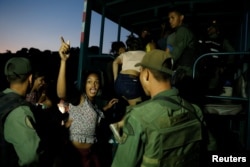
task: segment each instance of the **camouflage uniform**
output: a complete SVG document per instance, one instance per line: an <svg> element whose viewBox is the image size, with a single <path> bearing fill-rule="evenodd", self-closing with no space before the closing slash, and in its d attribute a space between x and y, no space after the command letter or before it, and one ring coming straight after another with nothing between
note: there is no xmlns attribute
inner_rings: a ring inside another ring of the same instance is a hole
<svg viewBox="0 0 250 167"><path fill-rule="evenodd" d="M34 128L32 123L35 119L33 114L29 106L19 106L11 111L7 117L4 124L4 137L7 142L12 144L18 157L18 164L21 166L27 165L37 161L38 159L38 155L37 150L39 146L40 140L39 136ZM7 93L13 92L12 90L7 88L7 89L2 92Z"/></svg>
<svg viewBox="0 0 250 167"><path fill-rule="evenodd" d="M183 167L185 166L192 167L198 166L199 158L200 142L202 138L201 129L201 125L198 119L190 112L180 106L167 101L156 99L155 98L162 96L170 97L180 103L182 103L181 99L178 95L178 90L174 88L173 89L164 91L158 94L151 99L140 104L130 108L127 112L123 129L122 143L119 146L112 164L112 167L135 167L139 166L144 167L170 167L174 166ZM192 105L197 116L202 120L202 112L196 105Z"/></svg>

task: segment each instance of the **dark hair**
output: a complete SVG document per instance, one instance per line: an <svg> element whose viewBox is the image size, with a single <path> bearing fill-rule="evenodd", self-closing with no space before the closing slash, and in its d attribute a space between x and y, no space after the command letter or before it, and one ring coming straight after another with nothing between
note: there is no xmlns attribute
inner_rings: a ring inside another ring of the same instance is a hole
<svg viewBox="0 0 250 167"><path fill-rule="evenodd" d="M118 55L119 49L122 48L126 48L125 44L121 41L114 41L116 42L112 42L111 47L110 53L114 55Z"/></svg>
<svg viewBox="0 0 250 167"><path fill-rule="evenodd" d="M126 40L126 44L128 48L128 50L134 51L135 50L143 50L143 46L142 45L141 40L133 35L128 36L128 39Z"/></svg>
<svg viewBox="0 0 250 167"><path fill-rule="evenodd" d="M96 74L98 77L100 81L100 88L102 88L103 84L104 80L103 82L103 77L101 76L103 76L101 71L96 69L89 69L91 70L87 70L83 71L82 76L83 74L83 85L82 89L84 89L81 91L85 92L86 83L89 76L89 75L94 74Z"/></svg>
<svg viewBox="0 0 250 167"><path fill-rule="evenodd" d="M81 92L77 87L75 84L72 84L66 87L68 88L66 89L67 91L66 93L67 95L65 99L66 102L70 103L75 106L79 104L80 102L82 93Z"/></svg>
<svg viewBox="0 0 250 167"><path fill-rule="evenodd" d="M150 35L151 33L150 28L146 26L142 28L142 32L145 31L147 31Z"/></svg>
<svg viewBox="0 0 250 167"><path fill-rule="evenodd" d="M207 26L207 28L213 27L217 30L215 31L220 31L220 24L219 24L217 19L212 19L214 20L210 20Z"/></svg>
<svg viewBox="0 0 250 167"><path fill-rule="evenodd" d="M37 71L32 72L32 82L33 84L35 80L40 77L45 77L46 75L46 73L45 72L41 70L37 70Z"/></svg>
<svg viewBox="0 0 250 167"><path fill-rule="evenodd" d="M79 89L75 83L73 84L68 85L66 90L67 90L66 94L67 94L65 101L72 104L73 105L78 105L80 102L82 93L85 93L86 83L88 76L92 74L96 74L98 77L100 81L100 88L98 89L101 89L103 84L103 78L100 70L90 69L92 70L85 70L82 72L83 78L83 84L81 88Z"/></svg>
<svg viewBox="0 0 250 167"><path fill-rule="evenodd" d="M173 12L175 12L179 14L180 15L184 15L184 12L182 8L176 6L172 6L174 7L169 8L168 13Z"/></svg>

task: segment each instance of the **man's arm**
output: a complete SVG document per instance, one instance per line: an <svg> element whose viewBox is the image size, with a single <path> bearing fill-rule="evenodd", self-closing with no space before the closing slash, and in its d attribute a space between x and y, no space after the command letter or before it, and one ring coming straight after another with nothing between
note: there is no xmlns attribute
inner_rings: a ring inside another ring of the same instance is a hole
<svg viewBox="0 0 250 167"><path fill-rule="evenodd" d="M37 149L39 148L40 139L37 133L32 124L32 122L34 119L33 115L30 110L28 106L22 106L15 109L10 113L6 119L4 126L4 136L7 142L13 144L15 150L18 156L19 160L19 165L28 165L34 163L39 160L38 159Z"/></svg>
<svg viewBox="0 0 250 167"><path fill-rule="evenodd" d="M123 143L119 144L118 148L113 161L112 166L113 167L133 167L140 166L139 164L141 163L143 152L143 145L142 138L143 134L141 125L139 124L137 120L132 117L129 116L125 118L125 123L123 129L123 133L122 137Z"/></svg>
<svg viewBox="0 0 250 167"><path fill-rule="evenodd" d="M180 28L179 28L175 34L175 39L172 51L170 51L170 55L171 54L173 59L175 60L173 61L177 61L180 58L184 51L188 46L188 44L189 44L192 39L193 41L193 36L192 32L187 29L188 28L182 27Z"/></svg>

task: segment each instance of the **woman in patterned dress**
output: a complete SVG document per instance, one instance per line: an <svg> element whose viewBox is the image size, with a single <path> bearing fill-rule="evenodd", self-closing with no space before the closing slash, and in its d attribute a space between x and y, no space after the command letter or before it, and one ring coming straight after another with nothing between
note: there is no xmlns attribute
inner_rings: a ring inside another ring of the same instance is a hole
<svg viewBox="0 0 250 167"><path fill-rule="evenodd" d="M66 62L69 57L70 46L69 42L65 43L62 37L61 39L61 46L59 52L61 59L60 67L59 72L57 84L57 91L58 97L69 102L68 109L69 117L72 121L69 130L69 137L72 144L78 151L80 153L81 157L82 166L87 167L98 167L100 166L98 158L91 148L93 147L97 140L96 137L96 129L100 121L104 116L103 112L111 108L114 104L118 102L115 98L110 100L101 110L98 107L95 103L95 98L98 93L99 89L101 85L101 79L99 73L94 71L90 71L86 73L83 83L84 83L83 87L84 91L83 92L68 90L66 92ZM70 94L67 93L70 92Z"/></svg>

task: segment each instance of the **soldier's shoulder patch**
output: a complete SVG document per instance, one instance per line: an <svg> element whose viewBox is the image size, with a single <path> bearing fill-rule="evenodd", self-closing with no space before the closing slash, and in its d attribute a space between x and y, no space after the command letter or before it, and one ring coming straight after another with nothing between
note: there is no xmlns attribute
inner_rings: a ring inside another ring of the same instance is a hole
<svg viewBox="0 0 250 167"><path fill-rule="evenodd" d="M129 122L127 122L126 127L128 135L134 135L134 130L132 126Z"/></svg>

